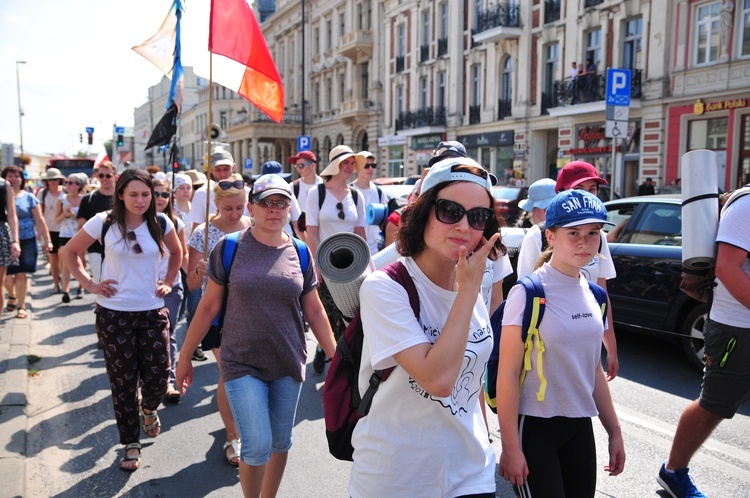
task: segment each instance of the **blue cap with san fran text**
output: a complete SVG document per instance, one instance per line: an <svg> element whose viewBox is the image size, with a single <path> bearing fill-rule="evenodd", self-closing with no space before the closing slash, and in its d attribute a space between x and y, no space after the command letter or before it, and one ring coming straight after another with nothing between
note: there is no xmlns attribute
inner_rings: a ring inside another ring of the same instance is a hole
<svg viewBox="0 0 750 498"><path fill-rule="evenodd" d="M567 190L556 195L552 200L546 211L546 228L556 227L565 228L594 223L599 223L613 225L615 224L607 220L607 210L599 198L588 192L581 190Z"/></svg>

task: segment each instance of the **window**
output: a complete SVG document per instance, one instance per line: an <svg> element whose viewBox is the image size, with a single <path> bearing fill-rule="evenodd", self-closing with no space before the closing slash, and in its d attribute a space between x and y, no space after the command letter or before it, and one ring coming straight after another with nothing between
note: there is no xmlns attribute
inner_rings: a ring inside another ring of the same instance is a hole
<svg viewBox="0 0 750 498"><path fill-rule="evenodd" d="M557 72L558 59L559 55L559 45L557 43L546 46L545 75L545 80L544 84L545 91L548 95L552 95Z"/></svg>
<svg viewBox="0 0 750 498"><path fill-rule="evenodd" d="M339 83L339 103L343 103L345 99L345 85L346 81L344 73L342 73L338 75Z"/></svg>
<svg viewBox="0 0 750 498"><path fill-rule="evenodd" d="M449 7L448 2L442 2L439 7L439 17L440 27L439 38L447 38L449 29Z"/></svg>
<svg viewBox="0 0 750 498"><path fill-rule="evenodd" d="M471 90L470 97L472 106L479 106L481 101L481 66L478 64L471 66L471 84Z"/></svg>
<svg viewBox="0 0 750 498"><path fill-rule="evenodd" d="M333 86L331 77L327 77L329 78L326 78L326 100L325 104L327 105L329 111L333 106L333 99L332 88Z"/></svg>
<svg viewBox="0 0 750 498"><path fill-rule="evenodd" d="M332 21L327 19L326 24L326 40L325 50L327 51L331 49L332 47Z"/></svg>
<svg viewBox="0 0 750 498"><path fill-rule="evenodd" d="M397 25L397 30L396 51L396 55L400 57L405 55L406 47L405 42L406 44L405 35L405 26L402 22L401 24Z"/></svg>
<svg viewBox="0 0 750 498"><path fill-rule="evenodd" d="M339 37L343 37L345 33L345 18L344 13L340 13L339 16Z"/></svg>
<svg viewBox="0 0 750 498"><path fill-rule="evenodd" d="M419 103L420 109L426 109L428 106L428 91L427 78L423 76L419 80Z"/></svg>
<svg viewBox="0 0 750 498"><path fill-rule="evenodd" d="M446 71L442 71L437 74L437 105L438 109L444 109L446 106Z"/></svg>
<svg viewBox="0 0 750 498"><path fill-rule="evenodd" d="M694 31L696 35L694 58L695 65L704 65L718 60L720 31L720 15L721 1L717 1L699 6L696 13L696 28Z"/></svg>
<svg viewBox="0 0 750 498"><path fill-rule="evenodd" d="M637 69L641 67L641 48L642 26L642 18L635 19L626 21L625 26L625 34L623 52L623 67L630 69Z"/></svg>
<svg viewBox="0 0 750 498"><path fill-rule="evenodd" d="M319 55L320 53L320 29L316 26L313 31L313 49L314 55Z"/></svg>
<svg viewBox="0 0 750 498"><path fill-rule="evenodd" d="M475 0L474 5L475 31L478 32L481 30L480 22L480 18L483 8L483 0Z"/></svg>
<svg viewBox="0 0 750 498"><path fill-rule="evenodd" d="M744 57L750 56L750 0L744 0L741 14L741 37L740 41L741 45L740 50L740 55Z"/></svg>
<svg viewBox="0 0 750 498"><path fill-rule="evenodd" d="M365 7L362 3L358 3L357 6L357 28L361 30L365 29L365 21L366 23L365 14Z"/></svg>
<svg viewBox="0 0 750 498"><path fill-rule="evenodd" d="M591 31L586 34L587 45L585 57L587 62L590 58L597 67L601 59L601 29L596 29L598 30Z"/></svg>
<svg viewBox="0 0 750 498"><path fill-rule="evenodd" d="M369 64L370 63L366 62L360 65L361 69L360 75L361 81L361 99L369 99Z"/></svg>
<svg viewBox="0 0 750 498"><path fill-rule="evenodd" d="M426 10L422 12L422 46L428 46L431 40L430 25L430 10Z"/></svg>
<svg viewBox="0 0 750 498"><path fill-rule="evenodd" d="M404 90L402 85L396 85L396 115L399 116L404 112Z"/></svg>
<svg viewBox="0 0 750 498"><path fill-rule="evenodd" d="M318 113L320 110L320 85L316 81L313 85L312 94L312 109L313 113Z"/></svg>
<svg viewBox="0 0 750 498"><path fill-rule="evenodd" d="M220 126L222 129L226 129L227 127L228 122L227 117L227 112L225 111L221 111L220 114Z"/></svg>
<svg viewBox="0 0 750 498"><path fill-rule="evenodd" d="M509 103L512 99L512 83L513 63L513 59L510 57L508 57L505 62L502 73L502 80L501 96L502 100Z"/></svg>
<svg viewBox="0 0 750 498"><path fill-rule="evenodd" d="M721 150L725 150L727 145L728 117L720 118L690 121L688 128L688 150L700 149Z"/></svg>

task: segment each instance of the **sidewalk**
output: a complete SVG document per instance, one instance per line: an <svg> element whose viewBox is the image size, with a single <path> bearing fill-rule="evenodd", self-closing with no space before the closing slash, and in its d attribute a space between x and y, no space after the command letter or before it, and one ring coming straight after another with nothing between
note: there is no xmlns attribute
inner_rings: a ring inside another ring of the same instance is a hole
<svg viewBox="0 0 750 498"><path fill-rule="evenodd" d="M28 362L29 346L32 322L34 315L33 302L29 293L26 302L28 313L27 319L15 319L16 311L9 312L3 308L0 323L0 480L3 484L2 496L15 497L25 497L26 469L27 415ZM34 284L39 285L42 279L31 277L30 289L34 289ZM40 265L39 271L46 273L46 267ZM46 279L52 279L47 274Z"/></svg>

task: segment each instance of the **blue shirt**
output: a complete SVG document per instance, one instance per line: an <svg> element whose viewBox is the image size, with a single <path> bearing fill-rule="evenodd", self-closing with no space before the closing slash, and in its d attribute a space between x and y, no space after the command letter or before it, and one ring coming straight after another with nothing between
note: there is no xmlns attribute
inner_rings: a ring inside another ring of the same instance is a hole
<svg viewBox="0 0 750 498"><path fill-rule="evenodd" d="M19 232L19 240L32 239L36 237L35 230L35 222L33 217L32 210L39 204L39 200L31 194L29 192L23 191L23 195L15 197L15 201L18 220Z"/></svg>

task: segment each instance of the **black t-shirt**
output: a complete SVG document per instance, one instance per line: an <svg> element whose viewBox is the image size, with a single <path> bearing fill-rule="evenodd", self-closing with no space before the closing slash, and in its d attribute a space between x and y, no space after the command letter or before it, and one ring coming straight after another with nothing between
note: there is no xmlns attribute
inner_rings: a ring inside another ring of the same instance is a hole
<svg viewBox="0 0 750 498"><path fill-rule="evenodd" d="M80 202L77 218L81 218L87 221L93 217L98 213L111 210L113 205L113 195L103 195L97 190L90 194L83 197ZM87 252L92 253L101 253L103 252L101 244L96 240L88 249Z"/></svg>

